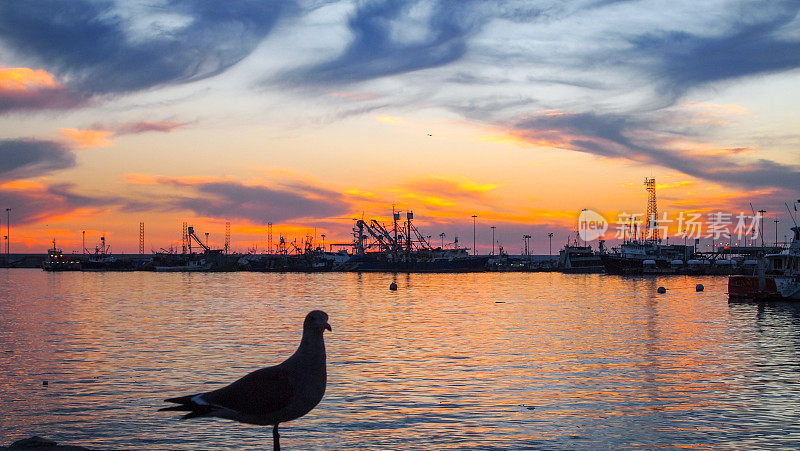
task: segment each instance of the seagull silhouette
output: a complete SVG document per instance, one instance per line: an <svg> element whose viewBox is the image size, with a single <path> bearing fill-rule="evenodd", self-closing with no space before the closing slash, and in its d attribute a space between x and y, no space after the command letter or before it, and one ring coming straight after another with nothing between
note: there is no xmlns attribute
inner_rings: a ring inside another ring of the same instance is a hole
<svg viewBox="0 0 800 451"><path fill-rule="evenodd" d="M274 450L280 450L278 425L300 417L308 413L320 402L324 395L327 381L325 348L323 334L325 329L331 330L326 312L315 310L307 314L303 326L303 335L299 346L293 355L278 365L257 370L248 374L227 386L208 392L171 398L164 400L178 405L159 409L159 411L188 411L181 419L212 417L224 418L244 423L259 425L273 425L273 438Z"/></svg>

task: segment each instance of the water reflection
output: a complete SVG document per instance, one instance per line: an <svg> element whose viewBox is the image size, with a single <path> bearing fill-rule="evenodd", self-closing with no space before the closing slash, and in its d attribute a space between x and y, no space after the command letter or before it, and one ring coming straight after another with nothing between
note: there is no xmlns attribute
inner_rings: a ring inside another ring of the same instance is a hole
<svg viewBox="0 0 800 451"><path fill-rule="evenodd" d="M799 398L794 387L797 372L799 312L796 306L727 305L725 278L701 277L625 278L598 275L524 274L159 274L47 273L29 270L0 270L0 404L0 428L9 440L36 434L89 446L138 449L261 448L270 441L270 430L220 421L182 422L155 412L164 397L194 389L211 389L255 368L278 363L296 348L303 316L315 307L329 312L334 333L327 336L330 383L325 399L311 414L283 428L285 444L295 449L416 449L447 448L562 449L629 448L641 446L737 448L755 446L790 446L799 428L788 421ZM657 286L669 287L666 295L655 294ZM704 283L706 292L696 293L695 283Z"/></svg>

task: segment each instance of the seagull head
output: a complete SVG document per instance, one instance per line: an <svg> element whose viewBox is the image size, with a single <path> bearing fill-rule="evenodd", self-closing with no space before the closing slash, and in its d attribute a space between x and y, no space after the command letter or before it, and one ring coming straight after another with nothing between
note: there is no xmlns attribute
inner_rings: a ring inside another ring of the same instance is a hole
<svg viewBox="0 0 800 451"><path fill-rule="evenodd" d="M303 328L306 330L310 330L322 333L326 329L329 331L333 330L328 322L328 315L324 311L318 310L313 311L309 312L305 319Z"/></svg>

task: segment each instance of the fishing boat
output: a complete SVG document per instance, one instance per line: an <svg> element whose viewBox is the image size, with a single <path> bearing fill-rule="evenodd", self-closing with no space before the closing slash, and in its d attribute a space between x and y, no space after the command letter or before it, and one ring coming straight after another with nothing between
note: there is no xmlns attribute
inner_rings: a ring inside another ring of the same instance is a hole
<svg viewBox="0 0 800 451"><path fill-rule="evenodd" d="M421 249L399 254L396 259L393 254L384 252L368 252L353 256L346 262L337 268L338 271L371 272L480 272L485 271L489 260L489 256L469 256L467 249L444 249L436 248L428 250Z"/></svg>
<svg viewBox="0 0 800 451"><path fill-rule="evenodd" d="M53 248L49 249L47 259L42 262L42 269L46 271L81 271L81 262L76 258L64 255L61 249L57 249L55 238L53 241Z"/></svg>
<svg viewBox="0 0 800 451"><path fill-rule="evenodd" d="M622 243L619 247L613 248L611 252L601 253L600 257L608 274L634 275L651 274L669 274L677 272L683 267L682 263L689 257L694 256L694 249L690 246L669 244L665 245L652 241L640 240L632 240ZM678 261L682 262L678 268Z"/></svg>
<svg viewBox="0 0 800 451"><path fill-rule="evenodd" d="M575 243L573 245L567 244L559 251L558 270L564 273L603 273L605 269L603 261L598 253L594 252L591 246L581 246Z"/></svg>
<svg viewBox="0 0 800 451"><path fill-rule="evenodd" d="M169 262L158 262L162 264L154 264L153 271L158 272L209 272L212 268L212 263L202 258L185 258L187 259L176 260L172 260Z"/></svg>
<svg viewBox="0 0 800 451"><path fill-rule="evenodd" d="M83 260L81 264L81 270L86 271L132 271L136 269L138 265L136 261L115 256L111 254L111 246L106 244L105 236L100 237L101 242L99 246L96 246L93 254L89 254L88 259Z"/></svg>
<svg viewBox="0 0 800 451"><path fill-rule="evenodd" d="M425 235L421 233L413 223L414 215L412 211L407 211L405 224L400 223L400 213L393 210L393 222L391 226L386 226L374 219L369 222L357 219L353 232L354 240L348 246L353 248L353 255L345 262L333 269L338 271L373 272L477 272L486 271L490 257L484 256L470 255L467 248L459 248L457 239L453 242L454 247L433 246Z"/></svg>
<svg viewBox="0 0 800 451"><path fill-rule="evenodd" d="M793 237L789 248L779 253L768 254L763 257L751 274L730 276L728 286L729 302L768 301L800 301L800 227L796 226L791 228Z"/></svg>

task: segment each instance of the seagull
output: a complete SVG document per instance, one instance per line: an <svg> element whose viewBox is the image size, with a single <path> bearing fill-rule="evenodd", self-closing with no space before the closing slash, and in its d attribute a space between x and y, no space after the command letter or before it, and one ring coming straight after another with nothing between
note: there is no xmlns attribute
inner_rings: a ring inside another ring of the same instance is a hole
<svg viewBox="0 0 800 451"><path fill-rule="evenodd" d="M304 322L302 339L295 353L279 365L260 369L250 373L227 386L208 392L171 398L164 400L178 405L159 409L159 411L188 411L181 419L217 417L255 425L273 425L273 438L274 450L280 451L278 425L300 417L311 411L322 400L326 387L326 356L323 334L325 329L332 330L328 322L328 314L319 310L314 310L307 314Z"/></svg>

